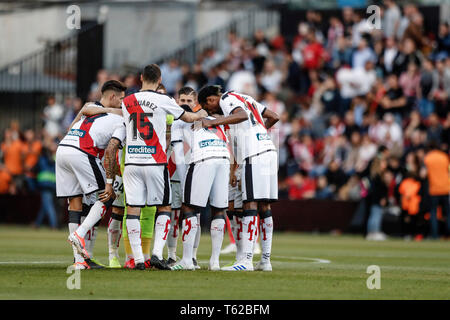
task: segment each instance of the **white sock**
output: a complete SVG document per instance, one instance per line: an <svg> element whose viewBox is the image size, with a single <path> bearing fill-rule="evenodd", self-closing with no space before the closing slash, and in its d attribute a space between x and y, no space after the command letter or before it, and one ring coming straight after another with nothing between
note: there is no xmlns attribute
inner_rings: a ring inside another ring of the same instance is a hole
<svg viewBox="0 0 450 320"><path fill-rule="evenodd" d="M262 252L261 259L262 262L270 262L271 250L272 246L273 230L273 221L272 217L268 217L264 219L260 219L260 228L261 248Z"/></svg>
<svg viewBox="0 0 450 320"><path fill-rule="evenodd" d="M91 243L91 239L92 229L89 229L84 237L85 243L85 248L87 251L90 257L92 257L91 250L90 252ZM86 217L87 216L81 216L81 223L82 225L84 221Z"/></svg>
<svg viewBox="0 0 450 320"><path fill-rule="evenodd" d="M85 218L81 225L80 225L76 231L79 236L83 238L85 237L88 231L92 229L97 222L103 217L107 210L105 205L100 201L96 201L95 203L90 210L88 215Z"/></svg>
<svg viewBox="0 0 450 320"><path fill-rule="evenodd" d="M183 219L182 224L182 230L183 252L183 256L182 260L188 265L192 265L193 261L192 262L193 254L193 248L198 227L197 226L197 219L196 215L186 219Z"/></svg>
<svg viewBox="0 0 450 320"><path fill-rule="evenodd" d="M219 264L219 259L220 251L222 246L224 234L225 220L222 218L213 218L211 223L210 234L211 232L212 250L210 261L211 264Z"/></svg>
<svg viewBox="0 0 450 320"><path fill-rule="evenodd" d="M133 254L135 262L135 264L144 262L144 257L142 251L141 240L140 235L141 237L141 230L139 217L136 219L133 218L131 219L128 218L130 216L127 216L126 224L128 237Z"/></svg>
<svg viewBox="0 0 450 320"><path fill-rule="evenodd" d="M108 235L109 260L113 259L114 257L119 258L118 250L119 246L122 228L122 220L118 220L112 217L111 217L109 222L107 231Z"/></svg>
<svg viewBox="0 0 450 320"><path fill-rule="evenodd" d="M94 226L89 232L88 235L90 232L90 241L86 242L86 250L87 250L90 257L92 258L93 256L94 248L97 235L97 231L98 227Z"/></svg>
<svg viewBox="0 0 450 320"><path fill-rule="evenodd" d="M195 238L193 253L193 258L197 260L197 251L199 246L201 233L200 215L200 213L198 213L196 214L197 218L197 230Z"/></svg>
<svg viewBox="0 0 450 320"><path fill-rule="evenodd" d="M170 227L170 216L165 214L160 213L157 218L155 222L154 235L154 245L153 249L152 254L157 256L161 261L163 258L163 249L165 245L167 240Z"/></svg>
<svg viewBox="0 0 450 320"><path fill-rule="evenodd" d="M254 238L255 230L258 226L256 224L256 216L244 216L242 219L242 233L241 237L242 237L241 241L242 247L242 260L248 263L252 263L253 257L253 252Z"/></svg>
<svg viewBox="0 0 450 320"><path fill-rule="evenodd" d="M238 261L242 260L243 256L242 251L242 238L243 234L242 233L243 229L242 224L242 218L235 216L233 220L235 220L236 225L235 232L236 232L235 241L237 249L236 254L236 261Z"/></svg>
<svg viewBox="0 0 450 320"><path fill-rule="evenodd" d="M73 247L73 251L74 255L75 263L79 262L80 263L84 262L84 258L78 253L78 251L75 246L71 246ZM71 233L75 232L79 225L80 224L76 223L69 222L68 225L70 234L73 234Z"/></svg>
<svg viewBox="0 0 450 320"><path fill-rule="evenodd" d="M168 258L173 258L171 259L176 260L176 254L177 242L179 230L179 224L180 210L173 210L171 216L170 230L167 242L168 252Z"/></svg>

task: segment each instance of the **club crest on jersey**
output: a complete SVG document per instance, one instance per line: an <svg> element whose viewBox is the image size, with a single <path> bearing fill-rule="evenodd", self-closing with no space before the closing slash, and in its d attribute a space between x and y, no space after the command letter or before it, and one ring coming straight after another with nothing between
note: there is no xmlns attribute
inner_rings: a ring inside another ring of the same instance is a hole
<svg viewBox="0 0 450 320"><path fill-rule="evenodd" d="M129 155L130 154L156 154L156 146L129 146L127 147Z"/></svg>
<svg viewBox="0 0 450 320"><path fill-rule="evenodd" d="M84 136L86 132L84 130L76 129L71 129L68 133L68 135L72 136L76 136L81 138L84 137Z"/></svg>
<svg viewBox="0 0 450 320"><path fill-rule="evenodd" d="M199 142L199 144L200 148L209 147L226 147L226 142L222 140L214 139L210 139L206 140L203 140Z"/></svg>
<svg viewBox="0 0 450 320"><path fill-rule="evenodd" d="M257 133L256 135L258 140L271 140L270 136L266 133Z"/></svg>

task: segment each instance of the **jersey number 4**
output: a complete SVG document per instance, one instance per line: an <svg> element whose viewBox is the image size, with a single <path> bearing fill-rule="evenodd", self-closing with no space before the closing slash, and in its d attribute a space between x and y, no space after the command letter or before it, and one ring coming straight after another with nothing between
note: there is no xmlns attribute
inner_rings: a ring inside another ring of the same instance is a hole
<svg viewBox="0 0 450 320"><path fill-rule="evenodd" d="M139 135L143 140L147 140L152 139L154 131L153 126L151 122L147 120L147 117L152 117L154 113L132 113L129 117L129 122L133 122L133 140L137 140L137 135L139 131ZM148 128L147 130L145 129Z"/></svg>

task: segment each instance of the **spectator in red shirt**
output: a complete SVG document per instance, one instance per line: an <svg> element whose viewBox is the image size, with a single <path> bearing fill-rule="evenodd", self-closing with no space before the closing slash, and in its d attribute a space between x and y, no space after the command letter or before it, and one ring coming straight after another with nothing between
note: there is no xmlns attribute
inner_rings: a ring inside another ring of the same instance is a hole
<svg viewBox="0 0 450 320"><path fill-rule="evenodd" d="M303 170L297 172L287 180L289 197L290 200L297 200L313 198L315 195L316 184L314 179L309 178L307 172Z"/></svg>
<svg viewBox="0 0 450 320"><path fill-rule="evenodd" d="M303 49L303 67L308 70L312 70L320 68L323 64L323 62L327 60L328 56L326 51L320 43L316 40L316 36L314 30L309 30L307 35L308 43Z"/></svg>

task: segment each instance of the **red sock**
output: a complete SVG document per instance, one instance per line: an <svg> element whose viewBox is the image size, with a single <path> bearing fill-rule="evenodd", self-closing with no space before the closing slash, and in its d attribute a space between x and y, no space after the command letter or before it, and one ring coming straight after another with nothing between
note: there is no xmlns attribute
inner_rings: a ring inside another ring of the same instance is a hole
<svg viewBox="0 0 450 320"><path fill-rule="evenodd" d="M226 229L227 229L230 241L230 243L234 244L235 242L231 228L231 226L228 216L226 216Z"/></svg>

